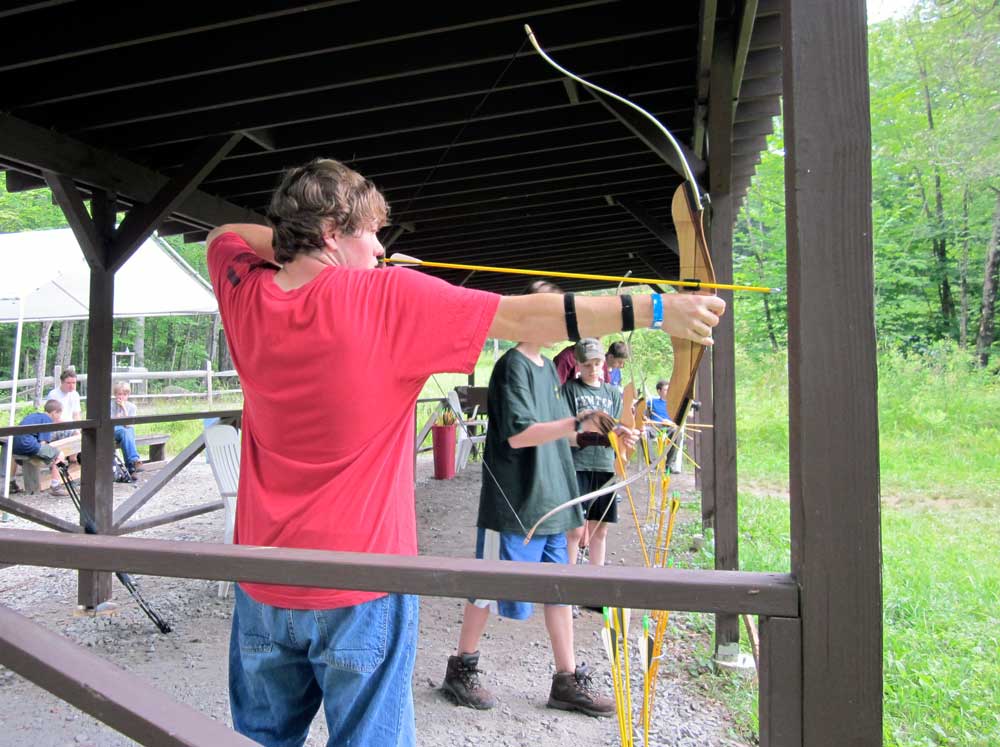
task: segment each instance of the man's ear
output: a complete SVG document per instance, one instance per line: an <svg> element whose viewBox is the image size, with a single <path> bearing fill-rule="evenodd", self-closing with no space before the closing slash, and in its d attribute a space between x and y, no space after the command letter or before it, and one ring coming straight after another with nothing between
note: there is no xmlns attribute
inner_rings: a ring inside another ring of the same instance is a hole
<svg viewBox="0 0 1000 747"><path fill-rule="evenodd" d="M336 235L332 233L324 236L324 240L325 250L328 251L334 252L338 251L339 247L337 242Z"/></svg>

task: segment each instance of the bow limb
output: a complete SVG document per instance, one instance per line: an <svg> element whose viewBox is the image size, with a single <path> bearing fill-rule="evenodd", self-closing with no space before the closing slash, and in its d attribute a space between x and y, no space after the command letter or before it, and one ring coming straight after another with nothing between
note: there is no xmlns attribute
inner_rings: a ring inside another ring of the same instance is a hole
<svg viewBox="0 0 1000 747"><path fill-rule="evenodd" d="M672 216L677 233L680 258L680 278L712 283L716 280L702 220L704 213L693 205L686 185L681 184L676 190L672 202ZM697 371L706 349L703 345L681 338L671 337L674 359L667 397L668 417L677 425L678 433L684 425L691 408ZM669 450L671 457L677 448L683 447L676 436ZM714 295L716 291L704 289L696 292Z"/></svg>
<svg viewBox="0 0 1000 747"><path fill-rule="evenodd" d="M590 492L560 504L546 513L532 525L525 535L525 545L530 540L541 524L556 514L568 508L616 491L641 479L651 471L656 470L666 457L666 449L655 462L654 462L638 471L633 475Z"/></svg>

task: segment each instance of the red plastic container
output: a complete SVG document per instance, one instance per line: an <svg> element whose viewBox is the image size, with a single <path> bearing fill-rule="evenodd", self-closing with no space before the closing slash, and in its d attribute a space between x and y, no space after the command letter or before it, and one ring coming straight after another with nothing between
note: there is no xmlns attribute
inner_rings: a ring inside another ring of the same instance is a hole
<svg viewBox="0 0 1000 747"><path fill-rule="evenodd" d="M434 479L452 479L455 475L456 424L450 425L435 425L431 427L434 464Z"/></svg>

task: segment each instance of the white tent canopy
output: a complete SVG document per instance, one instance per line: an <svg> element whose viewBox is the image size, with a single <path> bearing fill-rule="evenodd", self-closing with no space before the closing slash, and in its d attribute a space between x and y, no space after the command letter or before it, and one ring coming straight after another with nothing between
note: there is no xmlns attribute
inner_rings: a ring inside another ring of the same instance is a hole
<svg viewBox="0 0 1000 747"><path fill-rule="evenodd" d="M18 321L20 297L24 297L24 321L84 319L88 317L90 271L71 228L6 234L0 234L0 323ZM155 316L216 313L217 303L210 285L165 242L157 238L149 238L115 275L114 317Z"/></svg>

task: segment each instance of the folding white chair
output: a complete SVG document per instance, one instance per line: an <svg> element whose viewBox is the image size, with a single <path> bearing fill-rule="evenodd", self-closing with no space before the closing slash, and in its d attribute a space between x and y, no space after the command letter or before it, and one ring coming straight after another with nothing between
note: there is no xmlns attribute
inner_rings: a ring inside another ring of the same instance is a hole
<svg viewBox="0 0 1000 747"><path fill-rule="evenodd" d="M216 424L206 429L204 435L206 448L213 473L221 496L225 505L225 528L224 541L231 544L233 540L240 462L239 432L231 425ZM233 582L220 580L218 590L219 597L226 598Z"/></svg>
<svg viewBox="0 0 1000 747"><path fill-rule="evenodd" d="M456 473L465 467L470 459L473 446L485 443L486 437L485 433L476 433L484 426L484 421L475 419L478 412L478 404L474 407L469 418L465 418L457 391L451 390L447 396L449 405L458 420L455 469Z"/></svg>

